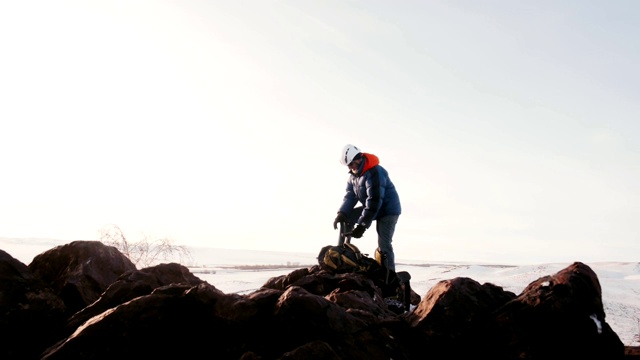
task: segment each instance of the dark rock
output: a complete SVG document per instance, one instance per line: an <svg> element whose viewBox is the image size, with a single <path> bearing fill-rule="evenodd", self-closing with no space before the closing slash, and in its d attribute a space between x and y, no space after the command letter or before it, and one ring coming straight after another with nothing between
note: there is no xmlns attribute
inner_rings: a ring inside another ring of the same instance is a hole
<svg viewBox="0 0 640 360"><path fill-rule="evenodd" d="M61 298L57 296L47 283L35 277L27 266L0 249L0 359L35 359L43 349L58 339L66 319L66 308Z"/></svg>
<svg viewBox="0 0 640 360"><path fill-rule="evenodd" d="M75 241L65 245L59 246L35 256L28 268L33 272L34 276L49 284L54 292L62 298L70 315L82 309L99 298L102 293L121 275L126 272L136 270L135 266L130 260L114 247L105 245L98 241Z"/></svg>
<svg viewBox="0 0 640 360"><path fill-rule="evenodd" d="M339 357L328 343L321 341L315 341L303 345L291 351L284 354L278 359L281 360L312 359L340 360L342 358Z"/></svg>
<svg viewBox="0 0 640 360"><path fill-rule="evenodd" d="M542 277L528 285L518 297L510 301L497 311L493 325L496 330L494 334L495 343L493 356L500 358L525 358L548 359L584 358L595 359L624 359L624 345L606 322L602 301L601 287L595 273L585 264L576 262L555 274Z"/></svg>
<svg viewBox="0 0 640 360"><path fill-rule="evenodd" d="M440 281L429 290L424 299L414 311L403 316L412 328L417 329L415 341L420 343L432 353L434 357L443 359L450 358L462 358L473 357L483 345L486 335L483 330L493 319L492 314L503 305L517 296L513 292L504 291L501 287L489 283L481 284L470 278L459 277L454 279Z"/></svg>
<svg viewBox="0 0 640 360"><path fill-rule="evenodd" d="M632 359L636 360L640 359L640 346L629 346L625 347L625 359L629 360Z"/></svg>
<svg viewBox="0 0 640 360"><path fill-rule="evenodd" d="M139 270L114 248L95 242L74 242L37 256L28 267L0 250L0 305L2 311L0 359L49 359L179 358L210 357L218 359L394 359L398 360L491 358L496 359L624 359L626 349L606 321L601 296L601 288L595 273L584 263L575 263L560 272L535 280L518 296L490 283L481 284L470 278L460 277L439 282L423 298L412 293L415 310L398 313L377 280L355 273L336 274L315 266L270 279L258 290L248 294L225 294L213 285L199 279L179 264L162 264ZM29 339L29 346L18 346L25 337Z"/></svg>
<svg viewBox="0 0 640 360"><path fill-rule="evenodd" d="M188 268L176 263L169 263L143 269L126 272L122 275L105 290L101 295L99 299L73 315L69 320L67 326L69 333L73 332L80 325L90 318L120 304L124 303L137 297L150 294L156 288L167 285L176 284L182 284L197 285L203 282L189 271Z"/></svg>

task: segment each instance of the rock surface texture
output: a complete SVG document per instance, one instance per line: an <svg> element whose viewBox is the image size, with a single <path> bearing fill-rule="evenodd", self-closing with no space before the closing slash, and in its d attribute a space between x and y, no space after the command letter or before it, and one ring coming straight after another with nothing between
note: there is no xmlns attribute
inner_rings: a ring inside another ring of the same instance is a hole
<svg viewBox="0 0 640 360"><path fill-rule="evenodd" d="M269 279L261 288L249 294L226 294L195 276L184 266L172 262L138 270L119 250L96 241L76 241L41 253L27 266L0 249L0 359L138 359L161 358L270 359L539 359L636 359L637 349L626 348L606 321L599 279L588 265L577 262L556 273L545 276L531 283L519 294L508 292L498 285L461 277L440 281L425 294L411 294L411 311L392 311L374 282L361 273L335 274L316 266L294 270L289 274Z"/></svg>

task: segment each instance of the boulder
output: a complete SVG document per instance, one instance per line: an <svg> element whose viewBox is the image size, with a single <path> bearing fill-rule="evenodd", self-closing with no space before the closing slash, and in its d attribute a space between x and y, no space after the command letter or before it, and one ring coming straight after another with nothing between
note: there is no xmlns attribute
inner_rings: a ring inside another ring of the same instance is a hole
<svg viewBox="0 0 640 360"><path fill-rule="evenodd" d="M49 284L52 290L64 300L69 316L97 300L100 296L119 276L128 271L136 270L135 265L123 254L114 247L105 245L98 241L75 241L65 245L58 246L36 256L28 266L35 277Z"/></svg>
<svg viewBox="0 0 640 360"><path fill-rule="evenodd" d="M137 297L150 294L155 289L166 285L179 284L197 285L203 282L189 271L189 269L179 264L173 263L168 263L139 270L129 271L123 274L119 277L102 293L98 299L89 305L77 312L69 318L67 327L70 334L80 325L90 318L120 304L124 303Z"/></svg>
<svg viewBox="0 0 640 360"><path fill-rule="evenodd" d="M27 266L4 251L0 249L0 359L36 359L42 350L58 339L65 325L67 310L63 301L47 283L35 276Z"/></svg>
<svg viewBox="0 0 640 360"><path fill-rule="evenodd" d="M555 274L542 277L529 284L519 296L505 304L496 312L495 321L491 324L494 329L492 356L503 358L523 358L550 359L587 358L592 359L621 358L624 353L624 346L606 321L602 300L601 287L597 277L590 267L583 263L576 262Z"/></svg>
<svg viewBox="0 0 640 360"><path fill-rule="evenodd" d="M115 249L96 242L74 242L39 255L28 267L0 250L0 297L2 334L1 359L49 359L177 358L210 357L220 359L394 359L398 360L491 358L496 359L625 359L625 347L606 321L597 275L585 264L577 262L555 274L545 276L533 282L517 295L491 283L482 284L470 278L460 277L440 281L423 296L411 294L412 309L400 312L389 302L376 282L361 273L333 273L317 266L297 269L288 274L269 279L261 288L249 294L227 294L190 273L188 269L176 263L162 264L139 270ZM26 345L20 339L36 337Z"/></svg>

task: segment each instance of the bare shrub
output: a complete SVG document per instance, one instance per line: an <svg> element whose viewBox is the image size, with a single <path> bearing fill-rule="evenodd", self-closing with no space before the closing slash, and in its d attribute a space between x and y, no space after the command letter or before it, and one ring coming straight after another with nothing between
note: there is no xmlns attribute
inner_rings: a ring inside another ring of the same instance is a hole
<svg viewBox="0 0 640 360"><path fill-rule="evenodd" d="M106 226L99 231L99 240L106 245L115 247L126 256L138 267L146 267L157 264L163 261L175 261L183 264L187 260L191 259L190 251L185 246L179 245L175 245L173 239L165 238L154 239L144 234L140 241L134 242L129 240L118 226L114 224L111 224Z"/></svg>

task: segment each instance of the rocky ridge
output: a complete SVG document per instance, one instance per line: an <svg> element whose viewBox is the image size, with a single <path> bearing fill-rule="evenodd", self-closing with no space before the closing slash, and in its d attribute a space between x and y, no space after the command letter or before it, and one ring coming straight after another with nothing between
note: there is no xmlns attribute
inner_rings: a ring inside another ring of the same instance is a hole
<svg viewBox="0 0 640 360"><path fill-rule="evenodd" d="M5 359L86 359L194 357L229 359L467 359L483 357L495 359L623 359L640 358L636 348L625 347L606 321L599 279L587 264L576 262L558 272L534 280L519 295L506 291L496 284L478 282L470 278L458 277L439 282L423 295L411 293L412 310L399 312L391 308L377 285L364 274L336 274L316 266L296 269L288 274L269 279L261 288L250 294L226 294L196 276L180 264L170 263L139 269L116 249L96 241L75 241L49 250L35 257L28 267L0 249L0 307L3 315L0 319L0 358Z"/></svg>

